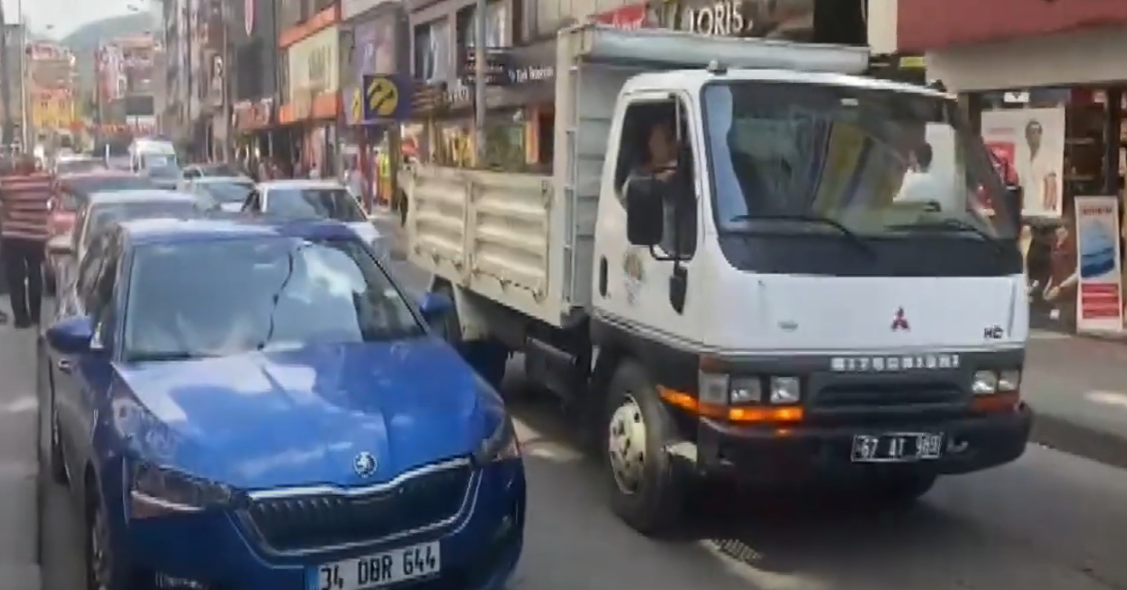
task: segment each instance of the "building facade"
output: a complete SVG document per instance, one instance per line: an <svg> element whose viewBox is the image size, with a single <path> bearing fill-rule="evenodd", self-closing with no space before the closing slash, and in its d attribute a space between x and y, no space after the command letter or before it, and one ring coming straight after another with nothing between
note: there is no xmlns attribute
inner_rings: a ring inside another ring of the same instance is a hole
<svg viewBox="0 0 1127 590"><path fill-rule="evenodd" d="M157 73L158 49L159 45L153 35L140 35L109 40L98 48L95 62L96 74L95 102L100 135L151 135L157 131L156 103Z"/></svg>
<svg viewBox="0 0 1127 590"><path fill-rule="evenodd" d="M340 72L341 30L341 4L330 0L280 0L281 6L278 47L283 59L280 69L280 104L277 116L279 125L288 129L279 156L299 163L305 169L315 166L324 171L336 162L339 139L337 134L341 112Z"/></svg>
<svg viewBox="0 0 1127 590"><path fill-rule="evenodd" d="M26 70L29 64L25 52L25 31L22 25L14 24L3 27L5 43L5 55L10 56L10 60L15 67L3 68L10 94L7 98L7 108L0 110L0 126L10 122L13 134L13 138L5 138L4 141L10 142L18 139L24 146L29 145L29 141L32 136L28 133L28 93L30 89L26 81L28 77Z"/></svg>
<svg viewBox="0 0 1127 590"><path fill-rule="evenodd" d="M625 3L619 0L576 0L568 3L521 0L488 0L484 17L489 77L486 98L489 113L485 122L486 162L475 162L473 126L473 62L477 18L476 0L403 0L410 24L411 75L426 88L417 98L416 119L430 120L432 125L413 124L404 140L417 148L420 155L442 165L499 167L515 170L545 171L551 164L554 130L555 35L561 28L578 23L595 21L622 28L669 28L701 34L857 45L866 45L865 6L864 0L679 0Z"/></svg>
<svg viewBox="0 0 1127 590"><path fill-rule="evenodd" d="M68 48L49 42L32 42L27 45L26 52L29 86L28 100L30 125L36 138L41 141L58 134L69 134L77 122L75 85L77 73L75 57Z"/></svg>
<svg viewBox="0 0 1127 590"><path fill-rule="evenodd" d="M246 156L253 160L273 156L274 141L270 131L276 121L279 87L279 68L282 62L278 58L278 3L270 0L247 0L240 3L234 3L229 35L233 45L232 115L231 120L240 148L247 150Z"/></svg>

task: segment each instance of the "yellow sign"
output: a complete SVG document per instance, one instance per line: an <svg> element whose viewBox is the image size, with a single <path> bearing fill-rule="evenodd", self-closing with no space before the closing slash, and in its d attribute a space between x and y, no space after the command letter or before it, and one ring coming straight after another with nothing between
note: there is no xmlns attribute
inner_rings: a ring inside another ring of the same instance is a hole
<svg viewBox="0 0 1127 590"><path fill-rule="evenodd" d="M354 122L358 122L364 119L363 107L364 105L363 94L359 88L355 88L352 93L351 104L351 120Z"/></svg>
<svg viewBox="0 0 1127 590"><path fill-rule="evenodd" d="M375 76L368 82L365 92L367 103L367 113L371 118L378 117L393 117L399 105L399 93L397 85L392 78L385 76Z"/></svg>

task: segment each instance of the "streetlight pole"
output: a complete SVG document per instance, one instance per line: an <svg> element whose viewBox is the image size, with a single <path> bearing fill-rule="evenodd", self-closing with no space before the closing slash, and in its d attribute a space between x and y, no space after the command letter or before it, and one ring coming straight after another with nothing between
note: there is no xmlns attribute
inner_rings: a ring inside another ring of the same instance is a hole
<svg viewBox="0 0 1127 590"><path fill-rule="evenodd" d="M476 0L475 7L476 12L474 57L475 65L474 79L475 83L474 93L475 111L475 166L484 166L486 153L485 144L486 92L486 34L487 30L486 21L487 0Z"/></svg>

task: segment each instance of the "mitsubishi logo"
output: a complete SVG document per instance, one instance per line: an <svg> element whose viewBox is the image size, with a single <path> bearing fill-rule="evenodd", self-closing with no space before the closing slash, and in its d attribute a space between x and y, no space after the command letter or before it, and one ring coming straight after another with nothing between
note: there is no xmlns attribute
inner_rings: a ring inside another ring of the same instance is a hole
<svg viewBox="0 0 1127 590"><path fill-rule="evenodd" d="M891 325L891 331L907 331L911 329L906 318L904 309L902 307L897 309Z"/></svg>

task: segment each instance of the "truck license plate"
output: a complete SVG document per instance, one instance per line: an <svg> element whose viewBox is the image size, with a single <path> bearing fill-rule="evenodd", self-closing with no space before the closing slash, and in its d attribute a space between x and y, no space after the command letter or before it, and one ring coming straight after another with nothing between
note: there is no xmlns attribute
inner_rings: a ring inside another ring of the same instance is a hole
<svg viewBox="0 0 1127 590"><path fill-rule="evenodd" d="M852 461L863 463L878 463L911 462L938 459L942 452L943 435L934 433L905 433L901 432L870 435L854 435L852 447Z"/></svg>
<svg viewBox="0 0 1127 590"><path fill-rule="evenodd" d="M432 542L402 548L382 553L306 568L306 590L368 590L435 575L439 573L441 568L440 546L438 542Z"/></svg>

